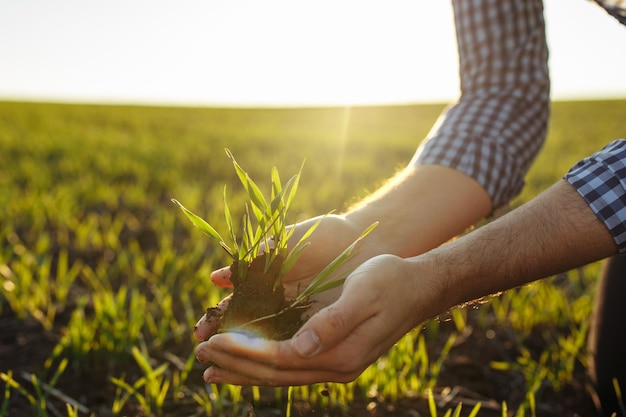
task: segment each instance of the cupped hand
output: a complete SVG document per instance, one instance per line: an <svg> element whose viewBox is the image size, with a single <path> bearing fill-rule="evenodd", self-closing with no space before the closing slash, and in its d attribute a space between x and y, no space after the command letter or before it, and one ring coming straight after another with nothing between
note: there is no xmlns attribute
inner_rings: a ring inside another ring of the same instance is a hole
<svg viewBox="0 0 626 417"><path fill-rule="evenodd" d="M294 298L307 287L310 282L363 232L370 225L358 225L339 215L327 215L321 217L313 218L292 226L295 230L289 241L289 246L294 246L316 221L320 223L308 239L309 245L293 268L283 278L286 298ZM345 269L354 268L368 258L383 252L383 242L372 233L360 243L358 252L350 261L345 264ZM217 318L205 314L198 322L194 329L194 335L198 341L205 341L216 332ZM211 279L218 287L231 287L230 276L230 267L225 267L212 272ZM340 289L325 292L315 296L312 312L332 302L338 297ZM226 308L229 297L220 302L216 307L221 310Z"/></svg>
<svg viewBox="0 0 626 417"><path fill-rule="evenodd" d="M435 314L435 301L440 293L440 281L427 274L419 274L413 262L391 255L381 255L368 260L356 269L347 279L338 299L312 316L292 339L284 341L270 341L233 333L218 334L197 346L197 357L202 363L213 363L204 373L204 380L209 383L228 383L240 385L285 386L290 385L303 385L321 382L348 382L354 380L368 366L389 349L406 333L421 322Z"/></svg>

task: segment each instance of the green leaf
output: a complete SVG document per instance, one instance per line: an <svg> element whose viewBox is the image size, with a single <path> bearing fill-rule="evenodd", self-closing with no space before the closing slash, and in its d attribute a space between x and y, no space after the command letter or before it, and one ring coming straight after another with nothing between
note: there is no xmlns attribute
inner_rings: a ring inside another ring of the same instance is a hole
<svg viewBox="0 0 626 417"><path fill-rule="evenodd" d="M359 242L376 227L378 223L376 222L370 226L349 246L317 275L316 277L302 293L298 295L291 305L294 306L299 304L306 300L310 296L321 292L320 288L323 288L323 284L331 275L335 271L349 260L353 255L354 249Z"/></svg>
<svg viewBox="0 0 626 417"><path fill-rule="evenodd" d="M310 245L310 241L296 247L290 251L282 265L281 270L279 274L281 277L289 271L294 266L297 261L301 256L306 248Z"/></svg>
<svg viewBox="0 0 626 417"><path fill-rule="evenodd" d="M490 367L493 369L497 370L506 371L511 369L511 364L507 362L501 361L494 361L490 362Z"/></svg>
<svg viewBox="0 0 626 417"><path fill-rule="evenodd" d="M252 255L252 251L249 249L252 247L253 237L254 235L252 230L253 228L252 224L250 220L249 207L246 203L245 208L245 212L242 218L243 231L241 244L239 248L238 255L238 259L248 261L248 255Z"/></svg>
<svg viewBox="0 0 626 417"><path fill-rule="evenodd" d="M461 415L462 407L462 403L459 403L455 409L454 412L453 417L460 417Z"/></svg>
<svg viewBox="0 0 626 417"><path fill-rule="evenodd" d="M239 178L241 183L245 186L247 182L248 175L236 161L233 155L229 149L225 149L225 151L227 155L231 161Z"/></svg>
<svg viewBox="0 0 626 417"><path fill-rule="evenodd" d="M192 212L185 207L176 199L172 199L171 201L179 206L184 213L189 219L192 223L195 226L208 236L218 241L224 249L228 252L230 256L234 258L235 254L232 250L226 243L219 233L203 219Z"/></svg>
<svg viewBox="0 0 626 417"><path fill-rule="evenodd" d="M319 225L326 216L323 216L318 219L303 235L286 257L280 272L280 276L282 276L288 272L292 268L303 253L304 249L309 246L309 242L305 242ZM295 230L295 227L291 227L284 237L286 242L291 237Z"/></svg>
<svg viewBox="0 0 626 417"><path fill-rule="evenodd" d="M292 202L294 198L299 185L299 182L302 170L304 166L304 160L298 172L295 176L290 179L289 183L293 182L289 195L286 202L286 210L290 207Z"/></svg>
<svg viewBox="0 0 626 417"><path fill-rule="evenodd" d="M271 199L274 200L276 196L280 194L282 189L282 187L279 173L276 167L273 167L271 173L271 180L272 188Z"/></svg>
<svg viewBox="0 0 626 417"><path fill-rule="evenodd" d="M253 180L249 176L245 170L237 163L234 157L230 151L226 148L226 153L231 160L234 166L241 183L248 192L248 195L253 205L253 209L258 220L261 218L254 208L255 207L259 210L261 215L266 210L267 204L264 197L259 188Z"/></svg>
<svg viewBox="0 0 626 417"><path fill-rule="evenodd" d="M287 213L291 205L291 201L296 190L299 178L299 174L294 176L290 179L285 187L281 189L280 193L274 198L270 204L272 213L276 212L281 218L280 226L278 223L275 228L274 234L279 246L286 247L287 237L287 232L285 226ZM289 191L289 196L287 197L287 201L285 201L285 193Z"/></svg>
<svg viewBox="0 0 626 417"><path fill-rule="evenodd" d="M297 187L297 182L298 175L294 175L294 176L290 178L286 185L283 187L279 184L276 186L273 185L273 191L277 191L272 197L270 204L270 208L272 212L280 211L283 212L287 212L289 207L284 198L286 192L295 193L294 187L298 188Z"/></svg>
<svg viewBox="0 0 626 417"><path fill-rule="evenodd" d="M478 403L477 402L468 416L469 417L475 417L477 416L482 404L483 403L479 402Z"/></svg>
<svg viewBox="0 0 626 417"><path fill-rule="evenodd" d="M234 252L238 252L239 250L237 242L236 233L234 229L231 212L227 202L226 193L226 186L224 186L223 195L225 220L227 225Z"/></svg>
<svg viewBox="0 0 626 417"><path fill-rule="evenodd" d="M428 403L430 414L431 417L437 417L437 409L433 393L431 389L428 389L427 392L428 399Z"/></svg>
<svg viewBox="0 0 626 417"><path fill-rule="evenodd" d="M258 249L260 245L263 241L267 241L267 235L274 225L279 219L277 216L270 220L272 221L266 227L265 229L258 229L256 234L254 235L254 239L255 239L251 245L246 253L245 258L247 259L249 255L252 259L254 255L258 254Z"/></svg>
<svg viewBox="0 0 626 417"><path fill-rule="evenodd" d="M344 274L343 274L338 278L328 282L326 282L316 288L316 293L321 293L342 285L345 281L345 279L349 273L351 271L348 271Z"/></svg>
<svg viewBox="0 0 626 417"><path fill-rule="evenodd" d="M48 383L49 386L53 387L57 384L56 383L65 370L68 364L68 360L69 359L66 358L62 359L52 377Z"/></svg>

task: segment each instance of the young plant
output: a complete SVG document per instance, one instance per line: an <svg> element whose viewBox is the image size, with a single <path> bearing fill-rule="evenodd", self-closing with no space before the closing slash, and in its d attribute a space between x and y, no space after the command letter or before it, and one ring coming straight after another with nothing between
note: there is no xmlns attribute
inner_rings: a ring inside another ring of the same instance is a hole
<svg viewBox="0 0 626 417"><path fill-rule="evenodd" d="M118 387L114 404L113 409L114 414L117 415L122 411L123 407L130 397L134 396L143 410L148 415L162 415L162 409L170 388L171 382L164 374L170 364L165 363L155 368L153 368L148 359L137 347L132 347L132 354L144 374L132 386L122 378L111 378L111 382ZM143 393L139 390L143 387Z"/></svg>
<svg viewBox="0 0 626 417"><path fill-rule="evenodd" d="M22 385L14 378L11 369L6 373L0 371L0 378L5 384L5 396L10 397L10 390L14 390L23 395L27 400L31 406L31 410L36 417L48 417L48 410L50 406L48 400L51 393L56 393L54 386L67 367L68 360L63 358L47 384L40 378L34 374L23 375L27 377L35 392L33 395L26 387ZM8 409L8 399L4 399L2 409Z"/></svg>
<svg viewBox="0 0 626 417"><path fill-rule="evenodd" d="M293 300L285 300L282 278L292 268L308 245L307 240L319 224L319 220L309 228L294 246L289 248L288 243L295 229L288 227L287 214L296 193L302 169L283 186L277 168L273 168L271 174L271 194L268 201L258 186L237 162L230 151L225 150L232 162L236 173L247 194L241 232L236 231L224 188L224 212L228 235L226 239L203 219L192 212L175 199L171 200L178 205L193 224L208 236L217 241L232 259L230 280L233 284L233 294L225 312L213 308L207 309L207 317L216 316L220 319L218 331L238 330L259 333L266 337L279 340L291 337L302 324L302 314L310 305L310 297L343 284L348 272L344 272L331 282L330 277L353 256L355 247L376 225L371 226L332 262Z"/></svg>

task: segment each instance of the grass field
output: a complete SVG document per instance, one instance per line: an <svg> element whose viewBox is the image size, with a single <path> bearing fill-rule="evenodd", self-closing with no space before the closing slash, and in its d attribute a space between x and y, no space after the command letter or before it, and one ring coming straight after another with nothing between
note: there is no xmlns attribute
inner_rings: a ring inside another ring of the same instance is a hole
<svg viewBox="0 0 626 417"><path fill-rule="evenodd" d="M413 331L352 384L305 387L281 390L204 385L193 352L192 327L205 309L226 295L209 283L210 270L227 264L227 256L189 224L170 200L176 198L214 225L223 224L222 192L227 183L234 218L240 218L244 196L224 150L227 146L256 181L266 188L273 165L286 177L293 175L305 163L291 221L343 208L368 193L406 164L444 106L439 105L288 109L220 109L67 105L0 102L0 378L0 415L23 416L144 415L167 416L229 416L332 415L373 416L470 415L594 415L585 374L585 340L593 299L597 264L512 291L479 306L456 310ZM555 102L548 140L527 178L527 187L513 205L529 199L558 179L573 163L616 138L626 136L626 101Z"/></svg>

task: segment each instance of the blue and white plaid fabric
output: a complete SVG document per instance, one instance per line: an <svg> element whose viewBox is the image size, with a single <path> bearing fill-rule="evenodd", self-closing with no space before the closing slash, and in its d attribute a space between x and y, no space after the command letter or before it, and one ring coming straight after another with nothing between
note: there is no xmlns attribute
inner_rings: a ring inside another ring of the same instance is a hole
<svg viewBox="0 0 626 417"><path fill-rule="evenodd" d="M602 7L611 15L616 18L620 22L626 25L626 0L596 0L597 3Z"/></svg>
<svg viewBox="0 0 626 417"><path fill-rule="evenodd" d="M495 207L505 204L521 191L524 177L545 139L549 114L549 79L547 63L548 55L544 28L543 5L541 0L508 1L498 0L453 0L460 61L461 97L458 103L447 110L415 154L411 164L436 164L451 167L476 179L489 193Z"/></svg>
<svg viewBox="0 0 626 417"><path fill-rule="evenodd" d="M495 207L506 204L523 188L523 179L545 139L549 114L549 98L548 49L546 43L542 0L453 0L460 61L461 99L442 114L438 122L412 158L411 164L435 164L447 166L465 173L475 179L487 190ZM620 252L626 252L626 141L620 140L612 143L596 154L579 162L563 177L574 186L613 235ZM626 24L626 0L594 0L622 23Z"/></svg>
<svg viewBox="0 0 626 417"><path fill-rule="evenodd" d="M585 200L596 215L606 226L610 232L620 252L626 252L626 140L616 140L595 154L578 162L564 177L578 192Z"/></svg>

